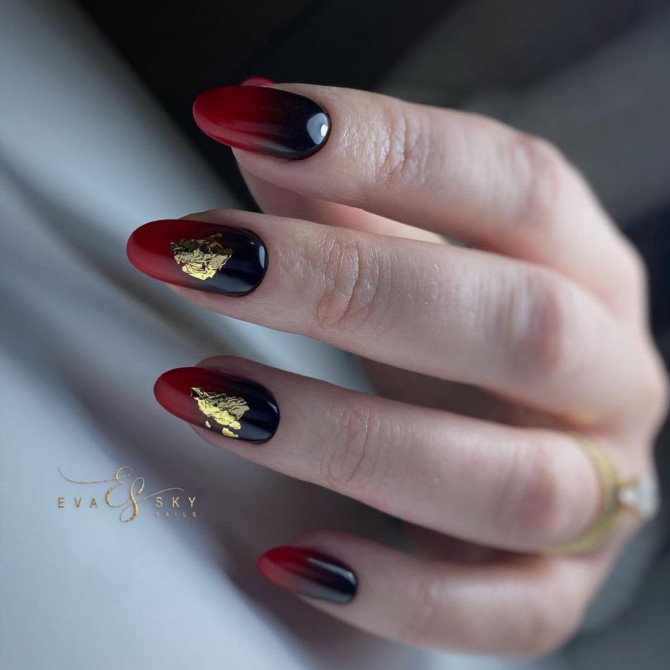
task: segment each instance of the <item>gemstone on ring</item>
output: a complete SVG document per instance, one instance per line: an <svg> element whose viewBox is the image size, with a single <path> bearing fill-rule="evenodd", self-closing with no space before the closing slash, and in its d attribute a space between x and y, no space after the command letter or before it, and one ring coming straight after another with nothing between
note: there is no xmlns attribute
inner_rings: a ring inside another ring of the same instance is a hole
<svg viewBox="0 0 670 670"><path fill-rule="evenodd" d="M621 485L617 493L617 500L620 505L629 509L637 514L643 519L650 519L658 512L660 501L658 486L656 479L650 475L638 481L632 482Z"/></svg>
<svg viewBox="0 0 670 670"><path fill-rule="evenodd" d="M545 552L552 555L583 553L595 550L608 540L616 528L622 512L627 511L632 512L642 521L648 521L659 509L659 494L657 481L652 474L645 477L621 479L612 457L606 450L588 436L573 432L572 436L592 462L599 480L602 496L601 508L598 515L587 529L574 539L556 547L551 547Z"/></svg>

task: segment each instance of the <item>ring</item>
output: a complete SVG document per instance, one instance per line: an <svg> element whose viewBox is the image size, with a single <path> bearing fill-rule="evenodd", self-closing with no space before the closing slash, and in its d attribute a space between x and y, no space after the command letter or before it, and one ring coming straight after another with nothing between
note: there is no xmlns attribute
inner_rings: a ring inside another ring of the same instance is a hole
<svg viewBox="0 0 670 670"><path fill-rule="evenodd" d="M599 481L602 494L602 499L598 515L589 527L578 537L562 545L550 549L547 553L556 554L582 553L591 551L601 546L614 531L622 513L626 511L631 512L642 521L647 521L655 515L659 507L658 485L655 478L650 475L641 478L627 479L621 478L611 456L601 447L591 439L581 434L573 434L573 437L595 467Z"/></svg>

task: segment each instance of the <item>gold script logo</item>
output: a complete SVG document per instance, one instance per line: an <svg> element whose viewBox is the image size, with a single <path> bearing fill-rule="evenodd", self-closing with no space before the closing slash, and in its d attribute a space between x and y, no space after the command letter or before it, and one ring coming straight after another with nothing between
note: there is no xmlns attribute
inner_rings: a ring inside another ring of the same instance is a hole
<svg viewBox="0 0 670 670"><path fill-rule="evenodd" d="M140 504L149 501L153 501L156 517L174 517L178 516L196 518L195 504L196 496L184 496L184 489L180 487L172 487L149 493L145 493L146 484L144 476L133 476L133 469L128 466L120 466L112 478L85 481L72 479L64 474L59 467L59 473L68 482L79 485L88 485L111 484L105 491L103 499L106 506L119 509L118 518L125 523L133 521L139 514ZM67 496L58 496L58 509L66 509ZM81 496L71 498L75 508L80 509L84 501ZM93 495L86 506L90 509L98 508L97 498Z"/></svg>

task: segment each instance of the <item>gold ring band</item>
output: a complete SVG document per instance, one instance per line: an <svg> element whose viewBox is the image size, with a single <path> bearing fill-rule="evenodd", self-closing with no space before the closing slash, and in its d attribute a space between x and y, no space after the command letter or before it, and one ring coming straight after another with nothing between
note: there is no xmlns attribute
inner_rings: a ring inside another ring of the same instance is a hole
<svg viewBox="0 0 670 670"><path fill-rule="evenodd" d="M658 508L658 493L655 479L651 476L626 480L622 480L610 455L592 439L580 434L572 434L577 443L595 467L601 490L601 503L597 517L585 531L576 538L566 543L550 549L547 554L565 554L589 552L599 547L606 542L615 530L621 514L627 510L632 512L642 520L647 520L655 514Z"/></svg>

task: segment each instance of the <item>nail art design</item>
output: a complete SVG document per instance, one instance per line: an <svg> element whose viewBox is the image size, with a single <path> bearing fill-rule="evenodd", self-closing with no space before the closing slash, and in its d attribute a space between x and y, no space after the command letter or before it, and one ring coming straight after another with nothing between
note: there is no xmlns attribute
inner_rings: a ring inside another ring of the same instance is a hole
<svg viewBox="0 0 670 670"><path fill-rule="evenodd" d="M180 265L183 272L197 279L204 280L214 277L217 272L222 269L233 253L231 249L223 247L220 240L223 236L220 232L203 239L182 239L177 243L171 241L170 246L175 261Z"/></svg>
<svg viewBox="0 0 670 670"><path fill-rule="evenodd" d="M312 155L324 145L330 133L331 123L327 112L315 102L303 96L267 86L244 85L219 88L205 92L196 99L193 110L194 118L200 129L210 137L229 146L285 159L301 159Z"/></svg>
<svg viewBox="0 0 670 670"><path fill-rule="evenodd" d="M206 417L211 418L222 427L220 432L225 436L238 438L239 435L232 430L241 430L240 420L249 409L249 406L242 397L230 396L224 393L212 393L198 387L193 387L190 391L191 396L195 399L199 409ZM207 419L204 426L211 429L212 425Z"/></svg>
<svg viewBox="0 0 670 670"><path fill-rule="evenodd" d="M285 546L272 549L261 556L258 562L259 571L269 580L281 587L300 595L342 604L350 602L355 596L357 589L357 579L353 571L343 563L316 550L300 547Z"/></svg>
<svg viewBox="0 0 670 670"><path fill-rule="evenodd" d="M251 231L214 224L185 220L162 220L148 223L135 230L128 240L127 253L130 261L141 271L161 281L190 288L229 295L246 295L257 287L263 279L267 266L266 248L261 239Z"/></svg>
<svg viewBox="0 0 670 670"><path fill-rule="evenodd" d="M190 367L174 369L163 374L156 382L154 392L159 403L171 413L192 424L203 427L226 437L253 442L265 442L275 434L279 423L279 410L275 399L265 388L255 383L209 368Z"/></svg>

